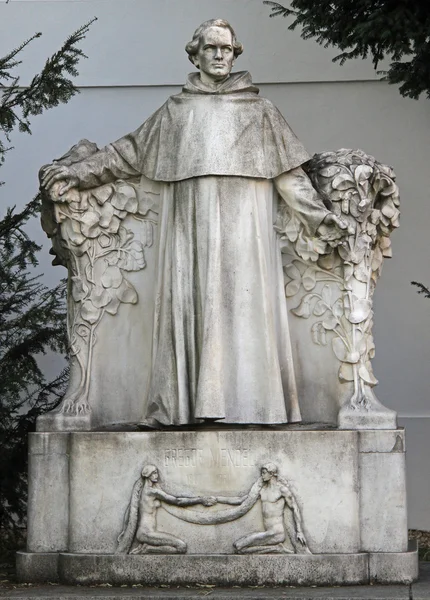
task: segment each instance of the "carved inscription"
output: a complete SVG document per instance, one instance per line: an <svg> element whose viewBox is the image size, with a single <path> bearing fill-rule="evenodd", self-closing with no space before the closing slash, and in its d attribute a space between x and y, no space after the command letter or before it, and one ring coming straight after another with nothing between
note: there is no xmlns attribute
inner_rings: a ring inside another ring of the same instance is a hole
<svg viewBox="0 0 430 600"><path fill-rule="evenodd" d="M234 449L230 448L209 449L193 448L171 448L164 451L164 466L177 468L186 467L191 467L222 468L237 467L235 468L246 467L255 467L256 463L250 448L238 448Z"/></svg>

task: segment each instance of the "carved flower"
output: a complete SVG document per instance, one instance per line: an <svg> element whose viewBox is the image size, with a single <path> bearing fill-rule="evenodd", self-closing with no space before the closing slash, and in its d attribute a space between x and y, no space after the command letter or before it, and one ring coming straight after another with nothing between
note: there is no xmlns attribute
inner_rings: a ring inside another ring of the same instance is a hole
<svg viewBox="0 0 430 600"><path fill-rule="evenodd" d="M287 298L294 295L299 291L301 284L306 291L310 291L314 289L316 285L316 269L312 266L307 267L302 274L298 267L294 263L294 261L284 268L285 272L291 281L287 284L285 290Z"/></svg>
<svg viewBox="0 0 430 600"><path fill-rule="evenodd" d="M300 233L295 244L295 248L298 255L305 260L311 260L312 262L316 262L320 256L327 252L327 243L319 238L313 237L304 236L302 231Z"/></svg>

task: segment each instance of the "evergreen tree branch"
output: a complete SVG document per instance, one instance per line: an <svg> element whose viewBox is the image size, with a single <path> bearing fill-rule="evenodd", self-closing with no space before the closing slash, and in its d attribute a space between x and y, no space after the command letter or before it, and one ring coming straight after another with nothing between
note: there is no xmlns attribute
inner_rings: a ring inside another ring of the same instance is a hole
<svg viewBox="0 0 430 600"><path fill-rule="evenodd" d="M291 8L286 8L282 4L268 0L264 0L264 4L271 6L271 16L294 17L289 29L301 28L301 37L305 39L313 38L324 47L334 46L341 51L333 60L343 65L347 60L370 58L376 71L383 58L389 58L392 62L383 77L390 83L400 85L399 91L402 95L416 99L424 92L430 99L430 2L406 2L402 0L320 0L291 0Z"/></svg>

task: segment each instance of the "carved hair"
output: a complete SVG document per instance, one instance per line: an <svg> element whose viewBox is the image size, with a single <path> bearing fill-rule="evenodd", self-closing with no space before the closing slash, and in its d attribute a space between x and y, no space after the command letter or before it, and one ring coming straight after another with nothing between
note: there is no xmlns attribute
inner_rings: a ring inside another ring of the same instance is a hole
<svg viewBox="0 0 430 600"><path fill-rule="evenodd" d="M142 470L141 473L142 478L144 479L148 479L151 475L152 474L157 471L157 467L153 465L145 465Z"/></svg>
<svg viewBox="0 0 430 600"><path fill-rule="evenodd" d="M197 54L201 38L204 32L211 27L221 27L229 30L232 35L232 41L235 58L243 53L243 46L237 39L235 32L230 24L226 20L220 19L211 19L203 23L196 29L190 42L186 44L185 49L188 54L189 61L193 62L193 57Z"/></svg>
<svg viewBox="0 0 430 600"><path fill-rule="evenodd" d="M285 487L291 492L291 490L289 482L285 478L280 476L279 473L278 466L273 463L270 462L263 465L262 464L261 470L265 469L265 470L273 476L277 478L278 483Z"/></svg>
<svg viewBox="0 0 430 600"><path fill-rule="evenodd" d="M261 470L265 469L267 472L276 477L278 476L278 467L273 463L270 462L263 465L262 464Z"/></svg>

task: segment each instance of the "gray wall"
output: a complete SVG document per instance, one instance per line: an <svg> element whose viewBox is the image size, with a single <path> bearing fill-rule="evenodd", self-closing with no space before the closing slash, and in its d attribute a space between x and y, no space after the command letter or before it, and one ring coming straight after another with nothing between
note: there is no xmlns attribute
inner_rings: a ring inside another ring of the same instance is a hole
<svg viewBox="0 0 430 600"><path fill-rule="evenodd" d="M430 529L429 492L430 483L428 453L430 445L430 419L428 374L430 363L430 302L417 295L409 281L416 279L430 285L427 232L430 221L428 174L430 143L430 102L424 99L417 101L401 98L397 89L377 80L371 64L366 61L355 61L340 67L330 61L337 52L323 49L312 41L302 41L297 32L289 32L284 18L269 19L269 9L259 0L67 0L47 1L39 0L0 0L0 56L40 29L44 34L25 51L20 69L24 85L42 65L45 58L59 47L67 35L93 16L98 17L82 46L89 59L81 63L78 81L82 93L70 102L33 121L33 136L14 135L14 148L0 174L7 184L1 191L1 212L6 205L22 205L36 192L38 167L59 156L82 136L103 145L136 128L170 95L176 92L191 68L183 48L196 26L205 19L220 16L231 21L245 47L245 54L237 60L237 70L250 70L256 83L261 84L261 93L274 101L310 152L343 147L360 148L395 168L402 194L402 224L393 237L394 259L387 261L375 298L376 325L375 330L376 347L375 372L380 381L377 393L383 403L399 412L402 424L408 427L408 478L411 527ZM40 264L50 285L63 275L62 269L51 269L46 243ZM32 223L31 232L40 242L44 239L37 223ZM53 369L59 361L53 356L45 361L46 369Z"/></svg>

